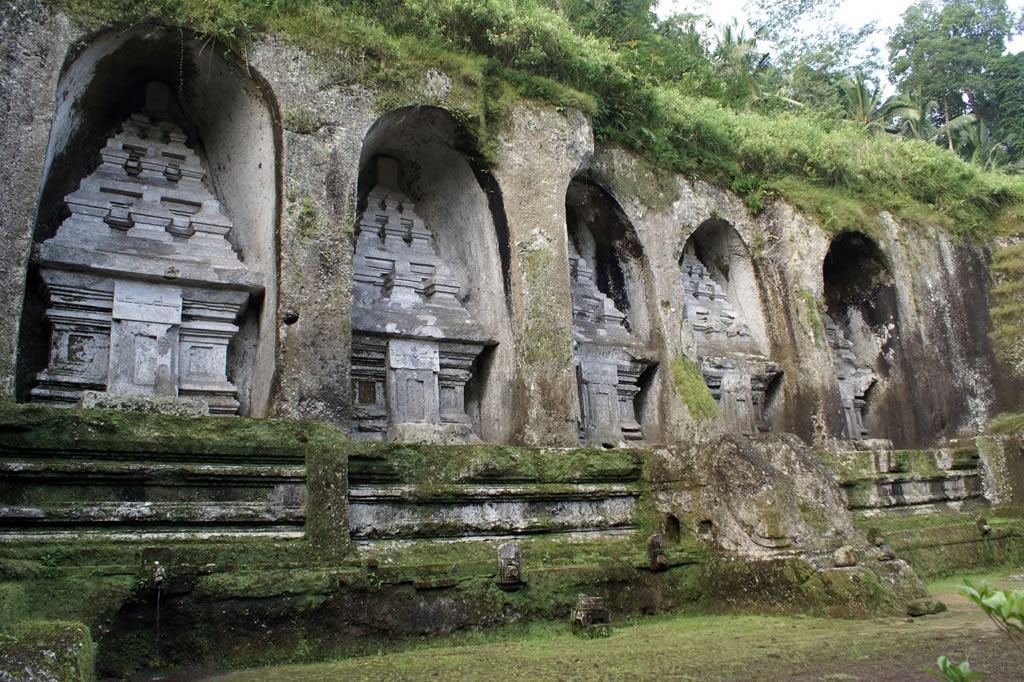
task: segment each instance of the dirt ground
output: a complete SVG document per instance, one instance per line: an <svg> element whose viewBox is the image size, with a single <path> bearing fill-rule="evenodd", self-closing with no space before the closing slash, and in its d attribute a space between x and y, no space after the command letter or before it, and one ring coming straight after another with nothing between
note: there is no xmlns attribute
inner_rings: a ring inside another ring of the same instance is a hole
<svg viewBox="0 0 1024 682"><path fill-rule="evenodd" d="M859 621L797 617L733 615L709 616L665 616L618 624L609 639L583 640L568 634L568 625L550 624L529 631L520 639L477 644L432 646L411 651L350 659L328 664L269 667L215 678L233 682L363 680L784 680L935 680L924 671L935 667L938 656L945 655L957 663L967 657L973 670L983 671L987 680L1024 681L1024 647L1014 645L978 608L956 593L955 580L933 586L933 594L950 607L945 613L917 618L894 617ZM1023 589L1024 582L1011 582L1006 573L987 577L996 588Z"/></svg>

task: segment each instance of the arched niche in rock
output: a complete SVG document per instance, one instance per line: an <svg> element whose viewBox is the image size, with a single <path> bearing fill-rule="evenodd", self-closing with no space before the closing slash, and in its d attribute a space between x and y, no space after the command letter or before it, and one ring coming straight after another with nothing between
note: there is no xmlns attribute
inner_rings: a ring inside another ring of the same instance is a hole
<svg viewBox="0 0 1024 682"><path fill-rule="evenodd" d="M734 227L724 219L710 218L702 223L687 239L679 263L682 271L686 318L692 329L696 350L704 378L730 430L745 433L767 432L774 429L773 416L778 410L783 377L780 366L768 358L768 345L760 293L749 251Z"/></svg>
<svg viewBox="0 0 1024 682"><path fill-rule="evenodd" d="M499 189L493 178L478 166L471 138L444 108L415 106L392 111L378 119L365 136L360 159L359 201L353 274L352 351L353 438L372 440L462 442L478 440L501 443L509 438L512 421L509 409L514 361L507 295L509 259L507 228Z"/></svg>
<svg viewBox="0 0 1024 682"><path fill-rule="evenodd" d="M574 351L581 410L580 439L583 444L607 447L633 442L657 442L660 438L660 421L655 392L657 373L657 356L651 346L651 325L648 299L650 288L649 268L639 238L623 210L606 190L588 178L582 176L571 180L566 197L569 265L574 327Z"/></svg>
<svg viewBox="0 0 1024 682"><path fill-rule="evenodd" d="M888 375L891 366L893 349L898 340L899 328L897 294L884 254L871 238L859 232L843 232L833 239L822 266L823 288L826 311L825 328L831 350L843 408L843 438L858 440L888 437L883 433L878 433L877 422L871 415L871 399L877 383Z"/></svg>
<svg viewBox="0 0 1024 682"><path fill-rule="evenodd" d="M277 244L280 141L267 85L245 67L228 62L202 38L155 26L102 34L68 58L59 81L35 229L36 255L31 262L19 342L19 399L74 406L83 391L204 400L213 414L267 414L276 348Z"/></svg>

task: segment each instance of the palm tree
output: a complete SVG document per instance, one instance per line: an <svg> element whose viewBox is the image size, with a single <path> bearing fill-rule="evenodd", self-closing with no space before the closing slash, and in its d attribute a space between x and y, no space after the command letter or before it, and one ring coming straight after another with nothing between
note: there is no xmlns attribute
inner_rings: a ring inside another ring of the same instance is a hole
<svg viewBox="0 0 1024 682"><path fill-rule="evenodd" d="M905 138L936 142L940 134L940 130L932 122L932 112L938 110L938 101L924 97L922 88L918 88L909 92L895 96L901 99L903 107L896 117L895 125L896 131Z"/></svg>
<svg viewBox="0 0 1024 682"><path fill-rule="evenodd" d="M892 132L890 123L894 120L903 120L914 116L913 108L907 100L897 95L882 101L881 86L868 80L861 71L857 71L853 78L846 78L839 86L843 96L847 119L860 123L870 132Z"/></svg>
<svg viewBox="0 0 1024 682"><path fill-rule="evenodd" d="M965 159L987 171L993 171L999 168L1004 164L1009 140L997 140L983 120L972 114L965 114L951 121L949 125L951 132L957 139L960 144L960 153Z"/></svg>
<svg viewBox="0 0 1024 682"><path fill-rule="evenodd" d="M764 81L770 64L768 52L758 53L755 38L748 38L738 24L737 19L733 18L731 22L722 27L721 35L717 39L717 44L712 56L715 75L728 81L741 89L755 102L762 98Z"/></svg>

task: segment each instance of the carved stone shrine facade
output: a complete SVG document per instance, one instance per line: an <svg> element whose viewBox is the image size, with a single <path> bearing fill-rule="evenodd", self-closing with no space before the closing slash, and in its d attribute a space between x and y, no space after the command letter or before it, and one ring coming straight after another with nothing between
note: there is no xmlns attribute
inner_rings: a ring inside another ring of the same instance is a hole
<svg viewBox="0 0 1024 682"><path fill-rule="evenodd" d="M625 316L608 296L598 289L589 263L578 254L570 238L569 247L570 289L573 309L574 352L578 383L581 415L580 426L580 442L589 445L615 445L623 442L644 440L644 435L637 415L636 400L641 391L640 377L653 363L642 358L640 344L624 326Z"/></svg>
<svg viewBox="0 0 1024 682"><path fill-rule="evenodd" d="M353 275L352 344L353 438L365 440L431 440L453 442L478 440L478 417L471 415L466 400L467 384L473 379L475 364L484 347L495 344L459 299L461 285L437 251L433 233L415 211L415 204L398 187L398 164L393 158L377 157L378 183L368 194L367 206L358 223Z"/></svg>
<svg viewBox="0 0 1024 682"><path fill-rule="evenodd" d="M233 224L208 185L203 161L187 141L186 134L165 112L133 114L102 148L100 165L65 199L70 213L53 236L39 245L39 265L47 296L46 318L51 325L48 365L37 374L30 400L61 406L75 406L86 389L118 395L175 396L205 401L212 414L235 414L238 408L237 389L227 377L229 349L250 296L261 292L259 273L251 272L239 259L228 239ZM159 89L147 101L161 101Z"/></svg>
<svg viewBox="0 0 1024 682"><path fill-rule="evenodd" d="M864 440L871 436L865 424L864 413L866 402L865 397L873 385L877 382L877 378L870 369L859 365L853 351L853 344L846 336L842 329L828 314L824 315L826 336L832 355L842 405L845 431L844 436L851 440Z"/></svg>
<svg viewBox="0 0 1024 682"><path fill-rule="evenodd" d="M746 322L730 302L727 292L712 276L709 270L693 253L685 251L682 258L683 286L685 294L685 315L692 329L704 379L727 424L736 430L747 434L772 430L766 413L768 388L781 374L781 369L761 352Z"/></svg>

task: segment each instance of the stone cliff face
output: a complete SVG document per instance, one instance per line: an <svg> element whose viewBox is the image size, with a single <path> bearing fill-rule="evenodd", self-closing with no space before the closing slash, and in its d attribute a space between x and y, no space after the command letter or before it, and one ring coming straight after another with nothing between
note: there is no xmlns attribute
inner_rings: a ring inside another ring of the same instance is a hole
<svg viewBox="0 0 1024 682"><path fill-rule="evenodd" d="M308 54L269 39L257 45L243 67L205 49L201 40L154 26L83 36L64 19L29 4L7 25L0 140L7 161L0 201L0 290L7 313L0 323L0 368L6 398L75 400L72 376L87 389L125 394L123 378L155 356L168 377L153 394L212 399L216 411L318 420L370 439L497 442L557 446L690 442L711 433L792 432L816 444L835 440L913 448L976 432L1012 393L993 377L987 245L953 240L937 230L910 229L883 213L871 234L832 234L780 202L755 217L728 191L649 168L629 151L596 147L587 117L523 101L508 115L490 168L458 120L456 96L444 73L425 73L421 93L400 102L358 84L330 85ZM76 301L91 291L113 291L126 278L144 289L206 287L208 329L188 333L189 319L161 317L150 354L115 339L124 352L84 353L87 338L110 338ZM152 109L145 93L163 92L167 130L180 130L180 139L158 149L161 178L130 175L140 132L129 124ZM720 414L702 422L690 415L691 396L669 368L683 357L695 365ZM141 189L89 184L102 157ZM90 261L61 260L53 249L72 238ZM167 169L190 172L195 196L182 194ZM220 233L204 228L205 202L219 207ZM91 187L87 208L72 192ZM381 158L399 170L380 176ZM240 276L229 274L217 259L227 258ZM190 343L160 343L168 333Z"/></svg>
<svg viewBox="0 0 1024 682"><path fill-rule="evenodd" d="M125 678L147 662L135 639L151 625L153 586L139 587L139 561L166 569L169 626L156 660L194 662L239 640L258 655L234 663L328 655L373 642L563 614L580 591L601 590L620 613L663 610L694 601L853 615L898 609L924 589L907 564L864 544L862 521L889 513L965 510L1021 502L1019 439L967 438L1020 397L1020 379L1000 371L991 346L990 247L880 215L867 233L832 233L780 201L753 216L737 196L710 184L652 168L630 151L597 145L587 116L522 100L509 107L485 155L464 123L477 87L426 71L417 89L380 91L329 72L319 59L270 37L253 46L246 63L179 29L143 26L86 34L40 1L0 3L0 308L0 519L6 554L40 566L24 588L48 606L42 617L78 617L102 633L100 671ZM104 601L79 582L101 562L87 545L64 567L33 534L53 530L104 545L123 572L94 578L110 588ZM990 559L1015 556L1018 524L972 540L974 520L955 542ZM920 551L949 565L945 538ZM507 571L506 560L521 562L529 592ZM127 408L126 412L54 409L45 405ZM198 413L281 419L195 418ZM294 654L279 633L296 632Z"/></svg>

